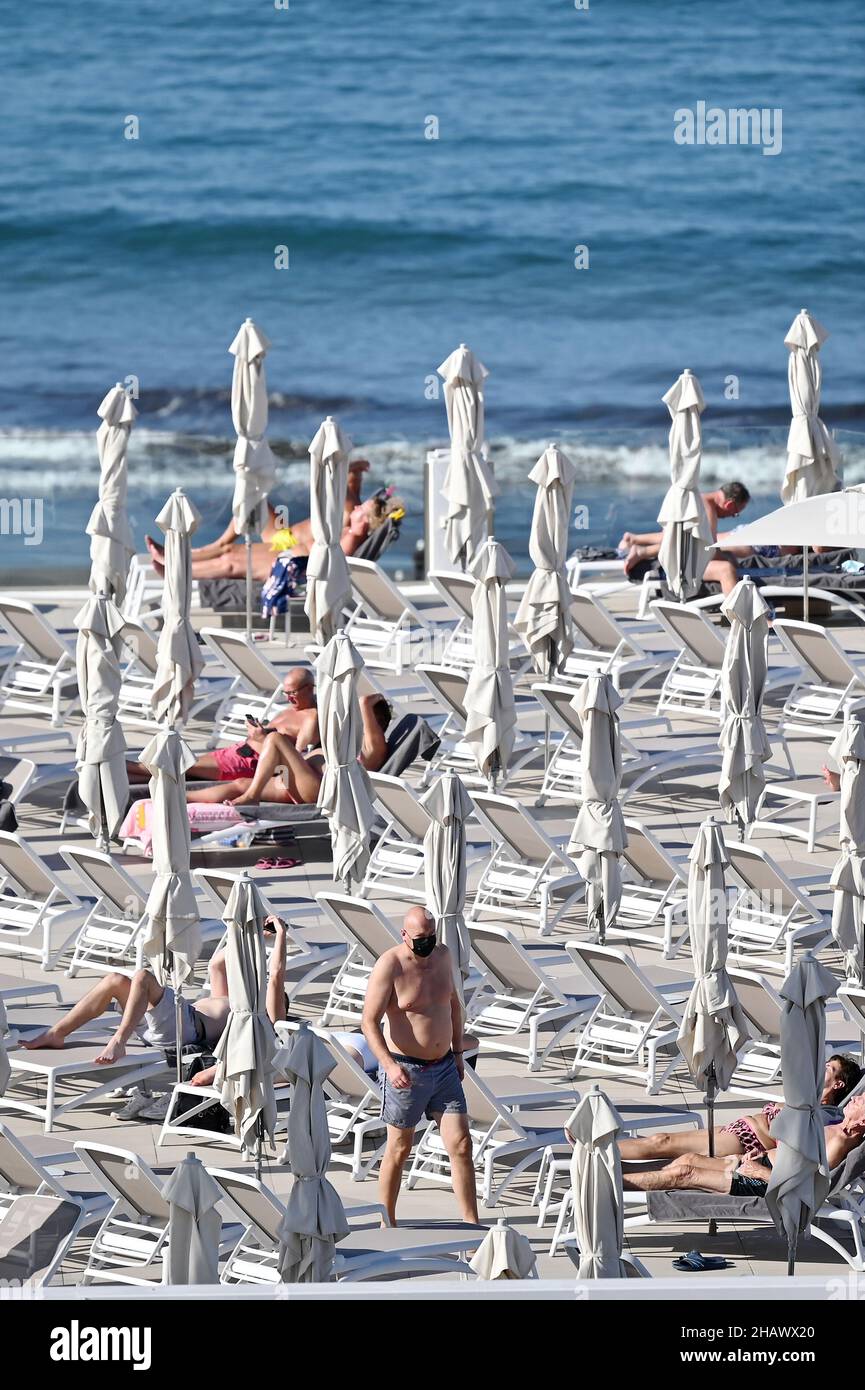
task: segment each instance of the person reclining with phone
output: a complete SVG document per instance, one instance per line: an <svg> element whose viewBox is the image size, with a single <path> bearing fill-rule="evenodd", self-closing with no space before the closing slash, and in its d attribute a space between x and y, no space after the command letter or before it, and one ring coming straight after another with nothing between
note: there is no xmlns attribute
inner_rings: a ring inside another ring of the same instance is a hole
<svg viewBox="0 0 865 1390"><path fill-rule="evenodd" d="M254 777L265 741L271 732L280 734L302 752L320 744L314 674L307 666L296 666L287 673L282 684L288 706L271 716L266 726L253 716L247 716L247 737L245 742L223 748L216 748L200 755L186 773L187 778L222 782ZM129 761L126 766L130 782L149 781L150 773L142 763ZM222 801L225 793L215 799Z"/></svg>
<svg viewBox="0 0 865 1390"><path fill-rule="evenodd" d="M317 802L325 765L323 753L319 746L302 752L291 739L276 731L267 732L253 776L241 776L220 785L187 792L187 802L210 804L254 805L262 802L296 804L313 804ZM369 771L378 771L388 757L386 732L392 718L391 706L382 695L374 693L361 696L359 701L363 727L363 737L359 762Z"/></svg>

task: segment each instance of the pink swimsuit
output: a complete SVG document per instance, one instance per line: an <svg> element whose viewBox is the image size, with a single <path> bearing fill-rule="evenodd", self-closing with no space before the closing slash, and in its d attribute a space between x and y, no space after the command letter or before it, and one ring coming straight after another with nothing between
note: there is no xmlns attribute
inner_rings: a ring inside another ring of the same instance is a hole
<svg viewBox="0 0 865 1390"><path fill-rule="evenodd" d="M744 1155L750 1158L759 1159L766 1155L767 1151L759 1137L747 1119L743 1117L735 1120L722 1128L722 1132L728 1132L735 1135L741 1143ZM782 1107L776 1103L769 1103L763 1107L762 1112L770 1126L775 1117L779 1114Z"/></svg>

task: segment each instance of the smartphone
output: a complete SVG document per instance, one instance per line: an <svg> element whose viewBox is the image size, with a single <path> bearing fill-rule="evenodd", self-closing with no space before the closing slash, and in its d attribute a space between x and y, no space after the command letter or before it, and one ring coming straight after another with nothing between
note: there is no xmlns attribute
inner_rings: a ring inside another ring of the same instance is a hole
<svg viewBox="0 0 865 1390"><path fill-rule="evenodd" d="M250 713L247 713L245 717L247 722L257 727L263 727L260 720L257 717Z"/></svg>

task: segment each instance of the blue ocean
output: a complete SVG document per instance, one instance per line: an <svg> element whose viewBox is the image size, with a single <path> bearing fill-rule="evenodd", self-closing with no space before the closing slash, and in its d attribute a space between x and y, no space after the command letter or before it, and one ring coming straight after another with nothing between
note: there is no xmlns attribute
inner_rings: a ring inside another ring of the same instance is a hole
<svg viewBox="0 0 865 1390"><path fill-rule="evenodd" d="M764 0L593 0L582 10L570 0L451 0L447 6L340 0L211 0L201 5L93 0L81 6L5 6L0 155L0 347L0 496L44 499L46 536L40 546L0 534L0 578L86 574L85 524L96 493L95 408L113 382L135 380L140 414L130 445L130 513L141 538L168 491L180 482L197 502L209 534L225 523L232 489L229 343L246 315L269 335L270 438L282 462L281 497L295 517L306 515L306 446L324 414L334 414L372 463L374 481L394 483L410 506L402 540L388 563L407 566L422 525L422 466L426 448L447 442L444 403L435 386L435 368L462 341L487 365L487 434L502 491L495 526L523 570L532 491L525 475L548 441L561 441L579 467L577 500L588 507L589 527L573 539L610 544L624 529L651 526L666 485L668 416L660 398L685 366L697 372L706 394L704 479L741 478L755 494L750 516L777 504L789 411L784 334L802 306L825 324L823 416L841 444L848 480L865 480L862 135L865 110L862 0ZM761 108L782 113L781 146L677 144L674 113L702 102L713 108Z"/></svg>

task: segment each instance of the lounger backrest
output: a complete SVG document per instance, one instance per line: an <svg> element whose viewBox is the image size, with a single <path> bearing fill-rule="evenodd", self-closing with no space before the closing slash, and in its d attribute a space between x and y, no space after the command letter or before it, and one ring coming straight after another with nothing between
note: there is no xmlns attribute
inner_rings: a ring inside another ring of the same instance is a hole
<svg viewBox="0 0 865 1390"><path fill-rule="evenodd" d="M124 644L134 656L139 664L148 674L155 675L158 667L158 644L156 636L138 621L127 618L123 634Z"/></svg>
<svg viewBox="0 0 865 1390"><path fill-rule="evenodd" d="M720 671L724 660L725 643L711 624L703 616L699 610L664 600L657 600L650 605L664 627L678 644L683 647L693 663L713 671Z"/></svg>
<svg viewBox="0 0 865 1390"><path fill-rule="evenodd" d="M279 1225L285 1210L274 1195L254 1178L234 1171L208 1167L207 1171L215 1180L229 1201L239 1212L243 1220L253 1227L257 1237L272 1245L279 1244Z"/></svg>
<svg viewBox="0 0 865 1390"><path fill-rule="evenodd" d="M375 799L389 820L393 821L398 831L410 842L418 843L422 841L431 822L429 816L410 788L398 778L384 774L372 772L369 776Z"/></svg>
<svg viewBox="0 0 865 1390"><path fill-rule="evenodd" d="M252 693L268 698L272 697L281 684L281 676L274 666L248 642L244 634L225 629L203 628L200 634L208 646L227 669L240 679L245 689Z"/></svg>
<svg viewBox="0 0 865 1390"><path fill-rule="evenodd" d="M814 920L819 920L819 913L787 877L775 862L763 851L752 845L737 843L727 843L727 851L730 870L750 892L756 895L766 911L788 915L796 906L804 911Z"/></svg>
<svg viewBox="0 0 865 1390"><path fill-rule="evenodd" d="M65 657L72 661L72 651L33 605L9 596L0 596L0 620L6 627L24 646L30 655L37 660L53 665Z"/></svg>
<svg viewBox="0 0 865 1390"><path fill-rule="evenodd" d="M546 682L533 683L531 688L545 712L549 714L552 722L571 737L579 746L582 741L582 730L578 715L572 704L575 697L575 690L573 686L567 686Z"/></svg>
<svg viewBox="0 0 865 1390"><path fill-rule="evenodd" d="M561 860L562 856L553 842L521 804L507 797L478 791L473 797L476 813L494 839L508 848L514 857L535 868L543 866L551 856Z"/></svg>
<svg viewBox="0 0 865 1390"><path fill-rule="evenodd" d="M23 894L37 902L44 902L59 885L32 849L13 832L0 832L0 873L9 876ZM63 890L64 896L73 904L77 905L77 898Z"/></svg>
<svg viewBox="0 0 865 1390"><path fill-rule="evenodd" d="M775 1042L780 1042L782 1004L780 998L766 979L758 973L729 966L728 973L744 1013L757 1035Z"/></svg>
<svg viewBox="0 0 865 1390"><path fill-rule="evenodd" d="M353 590L369 616L387 623L397 623L407 614L417 618L412 605L406 601L390 577L373 561L349 557L347 561Z"/></svg>
<svg viewBox="0 0 865 1390"><path fill-rule="evenodd" d="M838 998L850 1015L856 1025L865 1033L865 990L844 983L838 990ZM865 1076L862 1080L851 1094L856 1094L865 1089Z"/></svg>
<svg viewBox="0 0 865 1390"><path fill-rule="evenodd" d="M4 1124L0 1121L0 1181L5 1191L18 1192L36 1192L43 1181L39 1165L33 1162L21 1142Z"/></svg>
<svg viewBox="0 0 865 1390"><path fill-rule="evenodd" d="M14 804L25 794L37 771L36 763L26 758L20 758L13 767L4 773L0 774L0 783L5 783L8 788L7 799Z"/></svg>
<svg viewBox="0 0 865 1390"><path fill-rule="evenodd" d="M82 1208L77 1202L50 1196L18 1196L0 1224L0 1287L32 1288L41 1284L56 1265L81 1220ZM13 1332L8 1323L6 1333L8 1343Z"/></svg>
<svg viewBox="0 0 865 1390"><path fill-rule="evenodd" d="M505 1128L519 1138L527 1137L526 1132L519 1123L513 1118L472 1068L466 1067L463 1082L463 1088L466 1101L468 1118L471 1125L477 1128L488 1129L498 1120L502 1122Z"/></svg>
<svg viewBox="0 0 865 1390"><path fill-rule="evenodd" d="M641 650L623 631L612 617L601 606L593 595L583 588L577 588L571 595L571 614L579 636L578 645L610 654L614 653L624 643L625 647L637 653Z"/></svg>
<svg viewBox="0 0 865 1390"><path fill-rule="evenodd" d="M797 621L780 619L775 621L774 630L796 662L809 670L818 683L837 688L844 688L852 681L860 677L833 636L819 625Z"/></svg>
<svg viewBox="0 0 865 1390"><path fill-rule="evenodd" d="M355 1104L362 1102L371 1091L375 1091L375 1083L352 1058L338 1039L332 1036L330 1030L319 1028L313 1029L324 1043L336 1063L334 1069L329 1073L327 1080L345 1099Z"/></svg>
<svg viewBox="0 0 865 1390"><path fill-rule="evenodd" d="M620 950L578 942L567 942L567 949L595 993L604 996L606 1002L622 1012L639 1017L653 1014L662 1002L649 983L634 964Z"/></svg>
<svg viewBox="0 0 865 1390"><path fill-rule="evenodd" d="M495 982L508 991L512 991L521 996L534 993L543 982L529 955L518 940L504 928L478 923L469 923L468 928L472 950L483 970L489 974Z"/></svg>
<svg viewBox="0 0 865 1390"><path fill-rule="evenodd" d="M646 884L661 884L666 887L674 880L687 883L687 873L681 869L654 836L638 821L632 818L625 818L625 824L628 834L628 842L622 854L622 859L631 869L637 881Z"/></svg>
<svg viewBox="0 0 865 1390"><path fill-rule="evenodd" d="M447 571L430 571L427 577L449 606L462 617L471 621L473 616L472 601L476 583L470 574Z"/></svg>
<svg viewBox="0 0 865 1390"><path fill-rule="evenodd" d="M147 898L132 878L112 860L108 854L87 847L71 846L60 851L62 858L85 885L87 890L106 900L114 910L118 917L140 917L145 911Z"/></svg>
<svg viewBox="0 0 865 1390"><path fill-rule="evenodd" d="M221 917L235 885L243 875L243 871L236 871L224 870L206 867L194 869L191 876L203 886L210 896ZM270 911L270 906L260 884L258 886L267 911Z"/></svg>
<svg viewBox="0 0 865 1390"><path fill-rule="evenodd" d="M415 668L416 673L450 714L460 723L464 725L467 717L465 705L465 697L468 681L468 675L444 666L421 664Z"/></svg>
<svg viewBox="0 0 865 1390"><path fill-rule="evenodd" d="M145 1162L135 1153L86 1141L80 1141L74 1144L75 1151L108 1192L141 1220L151 1220L165 1225L169 1218L169 1207L162 1195L162 1184Z"/></svg>
<svg viewBox="0 0 865 1390"><path fill-rule="evenodd" d="M352 947L358 949L365 962L370 965L374 964L383 952L400 943L401 937L375 905L366 900L336 893L322 893L317 895L316 900L331 920L342 938Z"/></svg>

